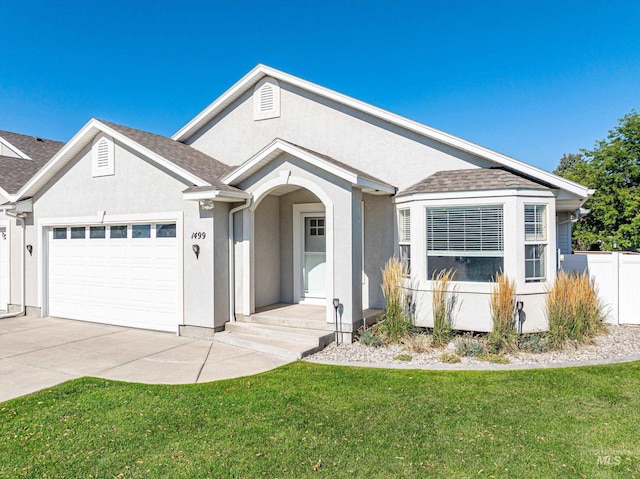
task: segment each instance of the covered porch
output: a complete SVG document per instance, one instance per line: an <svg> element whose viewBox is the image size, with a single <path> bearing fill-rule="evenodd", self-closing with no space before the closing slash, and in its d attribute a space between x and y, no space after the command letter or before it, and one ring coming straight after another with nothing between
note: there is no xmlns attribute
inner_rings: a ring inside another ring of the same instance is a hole
<svg viewBox="0 0 640 479"><path fill-rule="evenodd" d="M351 341L355 332L363 324L364 312L371 306L381 308L378 273L385 260L393 254L393 214L390 196L396 189L373 179L359 177L357 173L327 157L276 139L275 142L239 168L225 181L252 194L252 203L236 214L233 223L235 295L234 317L238 322L261 323L282 327L298 327L320 331L335 331L336 316L345 341ZM372 213L368 230L364 218L367 206ZM335 299L338 303L337 311L333 306ZM367 248L368 237L372 245Z"/></svg>

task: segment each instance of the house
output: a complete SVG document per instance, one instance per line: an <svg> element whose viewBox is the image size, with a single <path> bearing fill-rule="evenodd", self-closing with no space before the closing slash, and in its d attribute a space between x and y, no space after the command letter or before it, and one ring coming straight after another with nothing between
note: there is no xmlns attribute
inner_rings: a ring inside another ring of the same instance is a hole
<svg viewBox="0 0 640 479"><path fill-rule="evenodd" d="M363 311L382 309L381 268L394 253L410 262L410 282L416 293L416 323L431 326L431 276L442 268L455 268L458 293L455 327L486 332L492 328L488 304L493 278L501 269L515 280L525 316L524 331L546 329L543 307L546 289L556 274L557 252L570 252L571 216L592 193L585 187L490 150L269 67L260 64L169 138L93 118L65 145L47 141L47 163L27 163L31 154L15 135L1 132L3 217L0 227L6 234L0 266L1 309L20 310L23 305L39 314L206 336L223 329L229 321L250 320L257 311L289 304L315 305L327 330L334 328L334 298L338 300L340 323L347 340L363 323Z"/></svg>

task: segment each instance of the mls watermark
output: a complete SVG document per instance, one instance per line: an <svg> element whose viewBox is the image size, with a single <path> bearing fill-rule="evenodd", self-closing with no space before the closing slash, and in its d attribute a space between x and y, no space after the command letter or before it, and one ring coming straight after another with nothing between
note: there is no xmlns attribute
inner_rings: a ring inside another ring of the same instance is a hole
<svg viewBox="0 0 640 479"><path fill-rule="evenodd" d="M588 451L588 455L594 455L597 465L607 467L613 467L620 466L624 463L627 464L632 461L632 457L637 456L639 451L623 450L594 450L592 451Z"/></svg>

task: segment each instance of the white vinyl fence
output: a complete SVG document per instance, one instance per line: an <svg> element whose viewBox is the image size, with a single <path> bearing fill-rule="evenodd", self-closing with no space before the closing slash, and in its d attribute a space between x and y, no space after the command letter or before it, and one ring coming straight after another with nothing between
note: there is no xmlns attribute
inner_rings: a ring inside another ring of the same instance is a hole
<svg viewBox="0 0 640 479"><path fill-rule="evenodd" d="M587 271L594 280L601 298L608 310L608 322L615 324L633 324L640 325L640 254L636 253L614 252L583 252L579 253L560 255L560 267L566 272L576 271L581 273Z"/></svg>

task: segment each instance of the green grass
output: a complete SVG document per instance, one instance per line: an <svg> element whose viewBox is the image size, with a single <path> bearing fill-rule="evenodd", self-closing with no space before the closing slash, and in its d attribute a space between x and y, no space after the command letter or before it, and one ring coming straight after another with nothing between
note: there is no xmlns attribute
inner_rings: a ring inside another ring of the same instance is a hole
<svg viewBox="0 0 640 479"><path fill-rule="evenodd" d="M335 367L299 362L257 376L200 385L154 386L122 383L90 378L77 380L22 398L0 404L0 477L51 477L118 478L141 477L199 478L408 477L640 477L640 446L637 439L640 416L640 363L565 369L491 372L388 370Z"/></svg>

